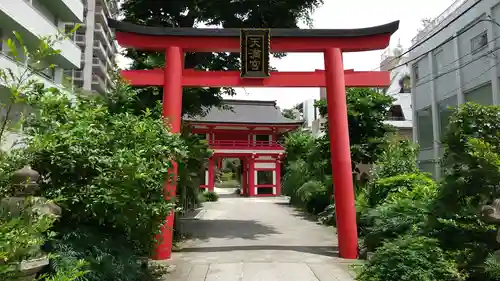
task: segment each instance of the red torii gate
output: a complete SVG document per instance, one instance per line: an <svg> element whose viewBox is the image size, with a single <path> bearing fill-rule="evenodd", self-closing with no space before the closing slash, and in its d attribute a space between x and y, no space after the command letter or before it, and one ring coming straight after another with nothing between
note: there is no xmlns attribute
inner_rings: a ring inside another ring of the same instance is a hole
<svg viewBox="0 0 500 281"><path fill-rule="evenodd" d="M117 42L123 47L154 51L162 51L166 53L165 69L143 70L124 70L121 75L134 86L163 86L163 115L169 122L173 133L180 133L181 121L182 87L326 87L330 139L338 238L340 256L344 258L355 259L358 254L356 215L351 165L350 149L345 92L345 87L388 87L390 83L390 76L388 72L358 72L351 70L344 70L343 65L342 53L385 49L389 45L390 37L399 27L399 21L371 28L337 30L333 29L270 29L271 39L269 48L274 52L324 52L325 71L303 72L271 72L270 77L249 79L240 77L240 71L199 71L191 69L184 69L184 52L240 52L240 29L215 29L171 28L142 26L108 19L109 26L115 29ZM170 259L172 244L173 212L168 218L160 236L160 241L156 251L155 259ZM175 180L165 186L169 196L175 196ZM177 175L177 165L173 166L173 174Z"/></svg>

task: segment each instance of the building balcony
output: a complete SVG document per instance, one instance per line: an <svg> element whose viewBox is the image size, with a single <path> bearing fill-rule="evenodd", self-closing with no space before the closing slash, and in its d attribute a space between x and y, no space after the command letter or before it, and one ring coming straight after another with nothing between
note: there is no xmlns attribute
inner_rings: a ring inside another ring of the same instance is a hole
<svg viewBox="0 0 500 281"><path fill-rule="evenodd" d="M28 2L23 0L17 0L15 1L0 1L0 25L5 35L13 31L17 31L22 37L25 44L29 47L33 47L38 46L41 37L58 35L59 31L57 24L58 20L50 19ZM80 58L81 50L71 39L65 39L55 44L53 48L62 51L55 56L52 62L61 67L67 69L76 68L80 68ZM56 3L61 0L55 0Z"/></svg>
<svg viewBox="0 0 500 281"><path fill-rule="evenodd" d="M107 26L108 24L107 17L110 16L105 10L102 6L96 6L95 12L95 16L96 22L103 24Z"/></svg>
<svg viewBox="0 0 500 281"><path fill-rule="evenodd" d="M95 56L99 57L102 61L106 61L108 65L112 65L112 63L109 55L106 49L100 41L94 41L93 46L94 52L94 56Z"/></svg>
<svg viewBox="0 0 500 281"><path fill-rule="evenodd" d="M252 150L282 150L284 149L281 143L274 141L258 141L236 140L209 140L208 143L211 149L228 149L243 150L247 149Z"/></svg>
<svg viewBox="0 0 500 281"><path fill-rule="evenodd" d="M9 69L17 76L21 76L27 69L26 67L5 54L0 52L0 69ZM36 81L44 84L46 88L53 87L60 87L54 81L53 77L51 77L45 73L40 73L29 78L36 80ZM1 85L3 89L7 85Z"/></svg>
<svg viewBox="0 0 500 281"><path fill-rule="evenodd" d="M105 77L107 74L107 70L106 66L102 61L101 59L94 57L92 61L92 71L102 77Z"/></svg>
<svg viewBox="0 0 500 281"><path fill-rule="evenodd" d="M112 32L108 26L100 23L96 23L95 25L94 34L95 40L99 40L104 43L107 48L108 51L108 55L112 56L118 52L116 45L114 43L114 36Z"/></svg>
<svg viewBox="0 0 500 281"><path fill-rule="evenodd" d="M105 93L107 89L106 85L104 81L101 77L97 75L93 75L92 80L92 87L91 85L92 90L98 93Z"/></svg>
<svg viewBox="0 0 500 281"><path fill-rule="evenodd" d="M68 22L78 22L78 23L83 21L84 7L82 0L38 0L47 7L51 7L50 8L53 14L57 14L59 18L63 21Z"/></svg>
<svg viewBox="0 0 500 281"><path fill-rule="evenodd" d="M108 15L110 17L115 18L118 16L119 10L117 2L119 1L115 0L96 0L96 8L98 7L102 9L104 14L104 15Z"/></svg>
<svg viewBox="0 0 500 281"><path fill-rule="evenodd" d="M81 34L73 34L72 38L75 43L79 46L81 47L85 46L86 43L85 38L86 40L85 35ZM82 49L82 54L83 52L83 47Z"/></svg>

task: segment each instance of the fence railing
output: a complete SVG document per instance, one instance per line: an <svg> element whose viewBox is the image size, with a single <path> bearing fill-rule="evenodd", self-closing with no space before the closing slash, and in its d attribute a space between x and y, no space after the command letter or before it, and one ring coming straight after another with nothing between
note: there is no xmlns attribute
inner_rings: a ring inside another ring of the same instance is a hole
<svg viewBox="0 0 500 281"><path fill-rule="evenodd" d="M262 141L240 140L210 140L208 142L210 146L227 147L236 147L265 148L282 148L282 144L280 142L274 141Z"/></svg>

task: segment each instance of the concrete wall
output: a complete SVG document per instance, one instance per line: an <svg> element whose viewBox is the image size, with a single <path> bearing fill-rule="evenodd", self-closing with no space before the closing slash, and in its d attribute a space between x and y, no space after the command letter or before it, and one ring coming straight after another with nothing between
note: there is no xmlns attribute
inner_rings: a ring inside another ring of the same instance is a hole
<svg viewBox="0 0 500 281"><path fill-rule="evenodd" d="M446 128L448 118L451 112L448 107L454 107L467 101L472 101L484 104L499 104L499 80L500 62L498 58L500 46L500 28L498 24L487 20L489 15L496 22L500 22L500 0L484 0L462 16L458 17L460 13L473 5L477 0L468 0L440 23L428 34L432 34L455 18L459 18L443 30L410 52L412 83L414 124L413 133L414 140L422 146L419 157L421 170L432 173L438 179L441 175L441 169L437 163L444 152L440 143ZM414 43L418 44L424 39L420 39Z"/></svg>

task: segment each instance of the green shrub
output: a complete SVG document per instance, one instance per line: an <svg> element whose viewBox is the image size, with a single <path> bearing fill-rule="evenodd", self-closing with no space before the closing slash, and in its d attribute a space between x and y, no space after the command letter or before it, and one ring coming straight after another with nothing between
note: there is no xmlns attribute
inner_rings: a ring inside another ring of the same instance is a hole
<svg viewBox="0 0 500 281"><path fill-rule="evenodd" d="M290 197L290 203L295 204L300 204L301 201L298 195L297 190L305 183L310 180L310 174L308 169L307 164L304 160L300 159L299 160L291 162L287 165L286 169L287 171L283 179L283 194Z"/></svg>
<svg viewBox="0 0 500 281"><path fill-rule="evenodd" d="M496 231L495 226L484 223L481 219L480 210L483 205L489 204L495 199L500 198L500 124L498 117L500 113L500 106L486 106L470 103L466 103L458 108L450 118L448 128L444 134L443 143L445 150L442 165L445 171L445 176L436 198L431 207L431 215L427 226L427 230L431 236L439 239L441 247L451 253L459 263L461 268L467 271L470 280L491 280L488 273L485 269L485 259L500 247L496 239Z"/></svg>
<svg viewBox="0 0 500 281"><path fill-rule="evenodd" d="M297 191L297 196L298 196L303 207L305 207L308 212L315 214L317 214L321 212L329 205L331 201L328 195L329 194L325 186L321 182L315 181L308 181L301 186Z"/></svg>
<svg viewBox="0 0 500 281"><path fill-rule="evenodd" d="M15 280L19 278L18 263L33 258L39 258L44 255L41 250L42 245L44 245L47 239L47 233L55 221L56 217L51 215L37 213L34 208L34 204L37 204L36 198L26 198L24 203L17 214L11 212L12 208L6 203L2 202L0 209L0 280Z"/></svg>
<svg viewBox="0 0 500 281"><path fill-rule="evenodd" d="M439 248L437 241L424 237L418 237L406 236L394 241L385 243L375 252L368 262L358 268L358 274L355 280L362 281L436 281L441 280L458 281L465 280L465 276L460 273L457 269L457 265L454 261L449 259L441 248Z"/></svg>
<svg viewBox="0 0 500 281"><path fill-rule="evenodd" d="M206 202L214 202L218 201L219 197L218 194L212 191L205 191L207 192L203 192L203 196Z"/></svg>
<svg viewBox="0 0 500 281"><path fill-rule="evenodd" d="M121 235L122 244L130 248L130 254L116 249L113 243L99 244L100 251L107 253L105 260L101 259L96 251L91 250L78 253L75 257L87 260L92 273L86 276L89 281L126 280L140 280L141 273L135 270L120 270L140 256L151 256L155 235L174 206L173 200L169 201L164 199L164 185L172 160L183 161L187 155L186 147L177 134L171 134L162 121L148 111L137 115L129 113L122 107L116 107L123 112L112 112L108 103L100 97L78 96L72 101L66 96L54 90L33 97L30 103L39 111L28 119L26 131L29 136L27 155L32 167L40 173L42 178L41 189L45 198L65 198L59 205L63 208L61 220L56 226L55 231L65 238L55 244L66 243L69 248L88 231L97 231L88 235ZM98 247L93 244L97 240L85 240L88 248ZM124 92L123 95L134 97L135 92ZM62 254L64 248L64 244L55 251Z"/></svg>
<svg viewBox="0 0 500 281"><path fill-rule="evenodd" d="M426 175L421 173L414 173L412 174L403 174L384 178L380 178L371 183L367 189L366 194L368 203L370 207L374 207L386 200L388 196L406 191L412 192L413 189L420 187L418 192L434 192L435 188L435 184L433 180Z"/></svg>
<svg viewBox="0 0 500 281"><path fill-rule="evenodd" d="M396 138L392 138L379 157L378 160L373 166L370 177L370 181L377 181L378 179L391 177L404 174L410 174L419 172L417 161L418 147L409 140L403 140Z"/></svg>
<svg viewBox="0 0 500 281"><path fill-rule="evenodd" d="M427 209L428 201L421 201L401 198L401 199L391 202L384 203L376 207L361 215L361 220L363 228L362 232L363 236L363 244L366 248L366 251L371 252L383 244L383 242L392 240L407 234L415 233L422 229L429 213Z"/></svg>
<svg viewBox="0 0 500 281"><path fill-rule="evenodd" d="M229 171L227 172L223 172L223 173L221 177L221 181L225 182L233 180L234 175L233 172Z"/></svg>

